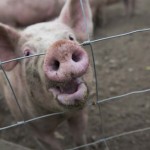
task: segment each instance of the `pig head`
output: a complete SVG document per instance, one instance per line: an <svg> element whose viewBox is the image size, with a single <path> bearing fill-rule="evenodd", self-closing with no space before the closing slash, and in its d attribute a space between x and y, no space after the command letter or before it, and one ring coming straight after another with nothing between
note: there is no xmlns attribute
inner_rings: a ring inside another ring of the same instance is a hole
<svg viewBox="0 0 150 150"><path fill-rule="evenodd" d="M50 22L41 23L30 26L21 31L17 31L17 30L4 24L0 24L0 61L2 62L20 57L26 56L28 57L21 60L15 60L1 65L1 67L6 73L14 90L22 111L21 113L9 87L8 83L5 78L2 71L0 73L3 77L0 82L0 85L3 85L4 96L11 111L15 118L19 121L23 119L29 119L50 113L65 111L65 113L35 121L30 123L30 126L37 136L38 139L43 143L48 145L46 148L56 150L61 150L62 148L57 142L54 136L54 132L57 126L64 120L68 120L68 122L76 144L80 145L85 143L85 139L84 132L86 127L87 117L85 106L90 93L89 86L92 79L88 54L78 43L76 39L82 40L86 40L86 29L79 0L68 0L64 6L58 18ZM87 0L83 0L83 5L87 21L88 22L87 27L89 32L92 33L93 28L91 12L88 1ZM29 57L29 56L38 54L42 54L43 55Z"/></svg>

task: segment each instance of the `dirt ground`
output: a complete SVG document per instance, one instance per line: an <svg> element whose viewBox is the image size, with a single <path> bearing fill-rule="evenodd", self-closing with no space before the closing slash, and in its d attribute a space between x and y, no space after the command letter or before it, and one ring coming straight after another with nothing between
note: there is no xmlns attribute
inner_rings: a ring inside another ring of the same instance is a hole
<svg viewBox="0 0 150 150"><path fill-rule="evenodd" d="M150 49L150 31L137 33L119 38L112 39L94 43L92 46L94 50L96 68L97 72L99 100L123 94L134 91L147 89L150 88L150 57L149 53ZM150 126L150 92L147 93L135 94L121 98L116 99L106 102L100 103L100 111L97 105L89 107L89 120L87 132L88 139L88 143L92 142L101 138L113 136L121 133L135 130L148 127ZM150 0L137 0L136 14L133 18L128 18L123 15L123 8L122 3L115 4L106 8L106 24L98 29L93 37L95 39L105 37L138 29L146 28L150 27ZM100 143L90 146L90 150L107 150L106 145L108 146L110 150L150 150L150 130L122 136ZM1 131L0 132L0 138L35 149L39 149L35 141L25 125ZM14 119L11 116L6 106L1 101L0 118L0 127L1 127L15 123ZM66 148L74 147L70 144L72 144L71 136L66 128L66 123L59 128L62 135L60 141L65 144Z"/></svg>

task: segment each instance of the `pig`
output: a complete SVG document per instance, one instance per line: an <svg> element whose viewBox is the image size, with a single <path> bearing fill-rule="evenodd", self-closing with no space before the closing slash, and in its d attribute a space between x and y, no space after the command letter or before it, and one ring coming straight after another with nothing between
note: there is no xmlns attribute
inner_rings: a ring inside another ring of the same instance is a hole
<svg viewBox="0 0 150 150"><path fill-rule="evenodd" d="M4 0L0 1L0 22L2 22L12 26L19 27L24 27L32 24L50 20L52 20L57 17L60 13L61 9L63 6L66 0L31 0ZM93 21L94 25L95 28L105 24L106 21L105 12L106 7L113 4L114 3L120 2L120 0L90 0L90 6L92 10ZM125 8L125 11L127 16L131 16L134 14L135 4L135 0L123 0Z"/></svg>
<svg viewBox="0 0 150 150"><path fill-rule="evenodd" d="M125 15L128 16L133 16L134 14L136 0L121 0L123 2L125 10ZM120 0L110 0L106 0L106 5L111 5L117 2L120 2Z"/></svg>
<svg viewBox="0 0 150 150"><path fill-rule="evenodd" d="M18 30L13 27L0 23L0 59L1 63L0 80L1 91L2 91L7 104L12 114L17 121L26 120L39 116L57 112L64 112L64 113L30 122L29 125L34 134L43 147L42 149L62 150L63 148L58 142L54 134L57 128L65 119L68 123L74 139L75 144L78 146L86 143L86 139L85 132L88 118L87 109L87 101L91 94L91 84L93 84L93 76L88 54L84 48L79 43L79 42L87 39L87 34L86 29L88 29L90 35L92 35L93 29L92 15L88 0L83 0L83 5L87 22L87 27L85 24L80 4L80 0L68 0L62 9L59 17L51 21L31 25L21 30ZM21 112L17 104L7 81L5 78L4 71L8 77L19 103L21 110ZM28 57L21 60L17 60L15 58L24 57ZM3 62L11 59L15 59L6 63ZM44 55L32 56L40 53Z"/></svg>
<svg viewBox="0 0 150 150"><path fill-rule="evenodd" d="M135 14L135 8L136 0L123 0L125 8L126 15L131 17L132 16Z"/></svg>
<svg viewBox="0 0 150 150"><path fill-rule="evenodd" d="M106 24L106 7L107 7L113 4L117 3L121 1L123 2L124 8L125 16L130 17L132 17L134 15L135 9L136 0L90 0L90 3L92 11L94 25L94 29L95 29Z"/></svg>
<svg viewBox="0 0 150 150"><path fill-rule="evenodd" d="M104 25L105 19L105 15L104 11L105 13L106 0L90 0L90 4L93 18L94 27L94 31L96 31L96 29L102 25L103 23Z"/></svg>
<svg viewBox="0 0 150 150"><path fill-rule="evenodd" d="M57 17L59 14L65 2L65 0L31 0L3 0L1 1L0 2L0 22L13 26L18 27L27 26L36 23L51 20Z"/></svg>

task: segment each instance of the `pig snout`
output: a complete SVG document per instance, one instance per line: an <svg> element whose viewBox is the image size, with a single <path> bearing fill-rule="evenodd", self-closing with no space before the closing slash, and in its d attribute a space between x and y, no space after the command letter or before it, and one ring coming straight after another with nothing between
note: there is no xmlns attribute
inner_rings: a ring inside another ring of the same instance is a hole
<svg viewBox="0 0 150 150"><path fill-rule="evenodd" d="M44 64L44 70L47 76L50 80L55 81L62 82L72 80L70 79L75 78L81 76L86 72L89 65L89 59L87 54L77 43L66 40L62 40L53 44L49 49L46 55L45 61Z"/></svg>
<svg viewBox="0 0 150 150"><path fill-rule="evenodd" d="M47 77L50 81L55 83L57 85L54 87L50 87L49 89L61 104L66 105L73 105L78 106L85 103L88 94L88 90L87 87L82 78L82 76L86 73L89 66L89 59L88 55L84 49L77 43L72 41L66 40L62 40L55 42L48 50L44 60L44 72Z"/></svg>

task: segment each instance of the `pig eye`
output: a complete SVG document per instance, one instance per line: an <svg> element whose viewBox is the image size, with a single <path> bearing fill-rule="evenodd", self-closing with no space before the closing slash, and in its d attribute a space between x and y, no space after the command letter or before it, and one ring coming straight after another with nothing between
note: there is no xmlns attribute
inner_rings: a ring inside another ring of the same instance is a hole
<svg viewBox="0 0 150 150"><path fill-rule="evenodd" d="M31 54L30 50L28 49L24 51L24 56L30 56Z"/></svg>
<svg viewBox="0 0 150 150"><path fill-rule="evenodd" d="M73 38L70 34L69 36L69 40L74 41L74 36Z"/></svg>

